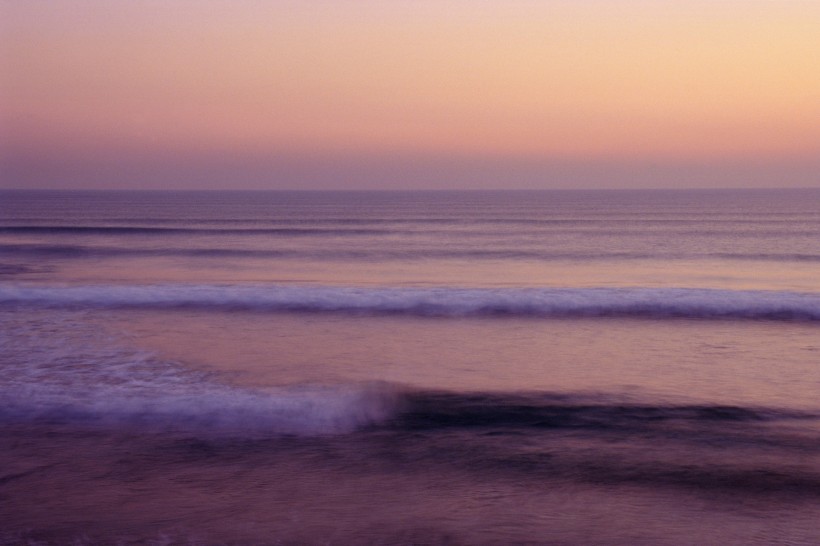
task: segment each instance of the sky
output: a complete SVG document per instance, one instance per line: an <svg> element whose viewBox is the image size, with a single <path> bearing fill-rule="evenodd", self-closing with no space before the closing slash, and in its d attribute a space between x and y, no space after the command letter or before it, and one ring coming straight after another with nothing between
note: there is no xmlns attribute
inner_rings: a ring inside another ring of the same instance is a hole
<svg viewBox="0 0 820 546"><path fill-rule="evenodd" d="M294 0L0 0L0 188L78 189L410 189L774 187L820 187L820 1L812 0Z"/></svg>

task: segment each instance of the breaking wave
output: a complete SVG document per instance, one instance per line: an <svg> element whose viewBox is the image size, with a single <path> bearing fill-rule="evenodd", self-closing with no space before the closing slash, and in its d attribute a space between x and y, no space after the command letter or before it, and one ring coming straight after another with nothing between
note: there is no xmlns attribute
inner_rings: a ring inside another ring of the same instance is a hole
<svg viewBox="0 0 820 546"><path fill-rule="evenodd" d="M247 387L226 382L221 374L189 367L182 363L162 358L150 351L135 348L87 323L73 313L68 317L52 316L8 321L0 331L0 424L31 423L60 426L99 427L118 430L133 427L155 431L178 431L206 436L223 435L246 437L278 435L308 436L342 434L383 422L394 415L399 392L396 386L379 382L347 382L335 384L300 383L266 387Z"/></svg>
<svg viewBox="0 0 820 546"><path fill-rule="evenodd" d="M781 421L820 420L820 415L805 411L712 404L664 404L617 400L601 395L561 394L538 392L456 392L415 390L384 382L327 385L301 384L259 389L221 384L174 365L129 355L119 363L105 355L110 364L103 372L87 361L85 373L64 369L24 381L12 380L4 390L0 410L0 421L30 420L54 423L162 426L193 431L233 431L305 435L347 433L366 427L379 426L409 431L455 429L509 429L666 430L674 426L706 426L712 424L762 424Z"/></svg>
<svg viewBox="0 0 820 546"><path fill-rule="evenodd" d="M164 246L160 247L114 246L72 244L58 244L27 243L23 244L0 244L0 252L7 255L70 259L83 258L131 257L152 256L185 257L254 258L300 258L342 260L392 260L423 259L497 259L547 261L561 261L570 260L593 261L651 260L661 258L665 260L714 260L784 262L820 262L820 254L802 253L693 253L681 252L659 253L615 251L550 251L492 247L486 246L474 249L436 249L432 248L400 249L393 247L358 247L354 249L326 248L297 249L291 248L184 247Z"/></svg>
<svg viewBox="0 0 820 546"><path fill-rule="evenodd" d="M391 388L377 384L329 386L315 385L300 385L256 390L216 384L191 384L169 389L146 389L136 387L133 383L119 386L95 386L80 393L79 387L21 386L5 394L0 405L0 422L38 422L55 425L78 425L121 428L125 426L211 435L234 435L251 436L288 435L309 436L347 433L385 421L393 415L395 396Z"/></svg>
<svg viewBox="0 0 820 546"><path fill-rule="evenodd" d="M272 285L197 285L187 284L48 286L9 283L0 287L0 305L30 305L47 307L94 308L204 308L280 312L328 312L362 314L391 314L426 317L510 316L531 317L616 317L820 321L820 294L779 291L743 291L690 288L442 288L348 287Z"/></svg>

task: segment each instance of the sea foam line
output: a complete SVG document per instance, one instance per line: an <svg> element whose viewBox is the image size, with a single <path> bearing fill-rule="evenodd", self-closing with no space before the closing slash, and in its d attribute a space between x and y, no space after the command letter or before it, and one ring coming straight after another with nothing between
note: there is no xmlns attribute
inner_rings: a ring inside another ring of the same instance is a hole
<svg viewBox="0 0 820 546"><path fill-rule="evenodd" d="M207 432L211 434L283 434L307 436L349 433L361 428L381 423L391 418L396 410L397 395L389 385L334 386L304 385L254 390L215 384L194 383L180 386L172 392L129 384L117 387L102 385L81 386L71 385L17 385L12 389L0 389L0 423L35 422L97 426L138 426L160 429Z"/></svg>
<svg viewBox="0 0 820 546"><path fill-rule="evenodd" d="M820 321L820 294L779 291L744 291L692 288L472 288L350 287L274 285L194 285L190 284L47 286L9 283L0 285L0 305L30 305L46 307L95 308L214 308L282 312L334 312L364 314L392 314L447 317L466 316L593 317L703 318L755 319Z"/></svg>

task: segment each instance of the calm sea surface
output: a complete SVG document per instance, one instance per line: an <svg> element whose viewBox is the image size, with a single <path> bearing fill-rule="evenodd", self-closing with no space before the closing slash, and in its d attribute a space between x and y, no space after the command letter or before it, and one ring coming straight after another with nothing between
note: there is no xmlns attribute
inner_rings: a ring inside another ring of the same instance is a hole
<svg viewBox="0 0 820 546"><path fill-rule="evenodd" d="M698 191L394 193L204 192L0 192L0 544L805 544L820 544L820 190Z"/></svg>

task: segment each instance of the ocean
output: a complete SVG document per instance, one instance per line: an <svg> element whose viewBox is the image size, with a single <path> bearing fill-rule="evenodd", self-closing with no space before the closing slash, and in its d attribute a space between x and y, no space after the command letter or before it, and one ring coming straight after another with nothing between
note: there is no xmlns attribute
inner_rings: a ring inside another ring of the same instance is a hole
<svg viewBox="0 0 820 546"><path fill-rule="evenodd" d="M0 192L0 544L470 544L635 545L820 544L820 190L395 192Z"/></svg>

